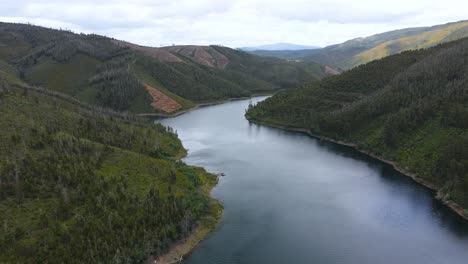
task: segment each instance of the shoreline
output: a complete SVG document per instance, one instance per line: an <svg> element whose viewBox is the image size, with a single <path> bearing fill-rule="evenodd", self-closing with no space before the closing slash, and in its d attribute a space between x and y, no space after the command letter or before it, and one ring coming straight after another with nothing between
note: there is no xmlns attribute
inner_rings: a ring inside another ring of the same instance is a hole
<svg viewBox="0 0 468 264"><path fill-rule="evenodd" d="M187 236L171 244L166 252L158 256L150 256L146 263L151 264L172 264L181 262L185 257L192 253L192 252L198 245L201 242L211 233L217 228L221 221L224 210L223 204L218 200L214 199L211 195L212 189L216 187L219 182L220 174L209 173L216 176L216 182L213 184L209 184L202 187L204 192L206 192L210 199L209 207L206 214L200 217L195 226Z"/></svg>
<svg viewBox="0 0 468 264"><path fill-rule="evenodd" d="M148 264L172 264L181 262L186 256L190 255L200 242L207 238L209 234L215 230L221 221L222 216L223 212L223 208L222 203L212 198L210 208L212 214L209 214L201 219L197 225L191 232L188 236L172 244L167 252L161 255L156 258L153 255L148 262Z"/></svg>
<svg viewBox="0 0 468 264"><path fill-rule="evenodd" d="M200 219L196 226L187 237L181 239L173 243L169 248L167 252L157 257L153 256L150 257L147 262L149 264L171 264L180 263L186 256L190 255L197 246L201 242L212 232L217 228L221 221L224 207L221 202L213 198L211 196L210 213ZM203 107L221 104L229 102L249 99L260 96L268 96L272 95L276 92L260 93L255 93L248 97L242 97L230 98L223 100L209 102L203 103L199 103L188 109L171 114L151 113L141 114L137 114L137 116L168 118L172 118ZM208 187L206 191L209 193L214 188L217 184ZM188 153L184 153L181 159ZM218 176L217 175L219 181L219 174Z"/></svg>
<svg viewBox="0 0 468 264"><path fill-rule="evenodd" d="M275 91L263 93L257 93L250 95L252 96L244 97L234 97L221 100L195 104L193 107L180 111L173 113L163 114L165 113L146 113L136 114L136 116L152 117L169 118L176 117L203 107L208 106L217 105L229 102L238 101L240 100L251 99L255 97L262 96L271 96L273 95L280 90L276 91Z"/></svg>
<svg viewBox="0 0 468 264"><path fill-rule="evenodd" d="M303 133L315 139L322 140L344 146L350 147L370 157L378 160L389 165L394 169L403 175L410 178L415 182L431 190L437 192L434 198L440 201L458 215L465 220L468 221L468 215L465 214L465 208L462 207L455 202L450 200L444 200L443 198L445 194L435 185L425 180L420 178L414 173L409 172L401 167L394 161L383 158L369 151L359 148L357 144L340 140L336 140L328 137L315 134L308 130L303 128L297 128L284 126L266 122L260 121L255 121L247 118L248 121L256 124L283 130L288 131Z"/></svg>

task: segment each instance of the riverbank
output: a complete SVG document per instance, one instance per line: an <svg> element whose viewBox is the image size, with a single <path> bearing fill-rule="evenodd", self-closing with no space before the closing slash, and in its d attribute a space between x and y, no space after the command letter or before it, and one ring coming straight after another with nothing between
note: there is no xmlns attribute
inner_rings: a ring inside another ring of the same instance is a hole
<svg viewBox="0 0 468 264"><path fill-rule="evenodd" d="M167 114L161 113L147 113L137 114L137 116L157 117L164 118L170 118L174 117L179 116L188 112L207 106L217 105L233 101L236 101L249 99L260 96L270 96L274 95L277 91L265 93L260 93L252 94L251 96L247 97L239 97L229 98L221 100L213 101L202 103L198 103L194 106L190 108L172 113Z"/></svg>
<svg viewBox="0 0 468 264"><path fill-rule="evenodd" d="M196 227L194 228L189 236L173 244L166 253L156 258L152 258L148 263L159 264L169 264L181 262L183 258L190 254L200 242L204 240L218 225L222 217L223 207L219 201L212 199L209 210L209 214L201 219Z"/></svg>
<svg viewBox="0 0 468 264"><path fill-rule="evenodd" d="M181 262L184 257L191 253L193 249L213 231L216 229L221 220L223 212L223 207L221 203L213 198L211 198L207 214L201 218L188 236L174 243L169 248L167 252L157 257L151 257L148 261L148 263L155 264L169 264ZM203 191L209 196L211 191L218 183L219 179L219 175L216 175L216 182L208 181L203 184Z"/></svg>
<svg viewBox="0 0 468 264"><path fill-rule="evenodd" d="M261 121L253 120L246 118L251 122L256 124L289 131L304 133L311 137L322 140L345 146L350 147L364 154L373 158L381 161L393 167L397 171L406 176L411 178L415 182L424 186L436 192L435 198L441 201L453 211L457 214L464 219L468 221L468 216L465 212L466 210L455 202L450 200L444 200L445 194L434 184L418 177L417 174L410 172L406 170L400 166L394 161L386 159L375 154L367 150L359 148L357 144L351 142L347 142L330 138L325 136L315 134L308 130L303 128L299 128L289 127L272 123Z"/></svg>

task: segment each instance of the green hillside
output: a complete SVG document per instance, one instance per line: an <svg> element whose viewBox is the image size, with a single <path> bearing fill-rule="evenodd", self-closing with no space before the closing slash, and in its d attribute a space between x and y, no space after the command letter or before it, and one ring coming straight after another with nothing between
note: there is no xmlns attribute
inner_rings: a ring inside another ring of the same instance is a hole
<svg viewBox="0 0 468 264"><path fill-rule="evenodd" d="M383 158L395 161L405 170L415 173L420 181L427 182L440 190L446 201L453 201L468 209L468 41L468 37L428 49L404 52L365 64L338 75L285 92L281 92L250 109L246 115L250 120L267 124L306 129L314 134L357 144L360 149L371 152Z"/></svg>
<svg viewBox="0 0 468 264"><path fill-rule="evenodd" d="M180 141L171 129L128 115L85 104L65 94L27 85L11 77L15 72L1 70L0 75L0 212L0 263L146 263L149 256L164 253L172 243L186 236L197 225L211 226L219 215L220 205L209 198L209 191L217 182L216 177L199 168L188 166L176 160L186 154ZM44 80L51 83L56 80Z"/></svg>
<svg viewBox="0 0 468 264"><path fill-rule="evenodd" d="M71 32L21 24L0 23L0 70L6 70L30 85L41 86L47 89L67 94L88 103L112 108L116 110L143 113L164 111L164 106L157 108L151 106L152 102L159 98L152 98L145 88L146 83L171 98L181 106L180 110L188 109L199 103L223 100L233 97L243 97L292 87L301 82L319 79L326 75L324 67L316 63L300 63L270 58L263 58L227 48L216 46L181 46L158 48L144 47L92 34L75 34Z"/></svg>
<svg viewBox="0 0 468 264"><path fill-rule="evenodd" d="M313 49L307 49L303 50L259 50L247 51L248 53L259 56L266 57L272 57L284 59L301 60L308 56L312 53ZM324 48L317 48L317 50L321 50Z"/></svg>
<svg viewBox="0 0 468 264"><path fill-rule="evenodd" d="M143 71L157 82L159 87L163 87L169 91L193 102L201 103L238 97L245 97L257 93L263 93L292 87L302 82L319 79L326 76L323 66L315 63L294 62L280 59L259 57L243 52L220 46L177 46L161 48L145 48L144 52L138 50L136 62L139 72ZM153 52L159 52L154 56L149 56Z"/></svg>
<svg viewBox="0 0 468 264"><path fill-rule="evenodd" d="M426 48L442 43L459 39L468 36L468 21L461 21L459 22L451 23L429 27L409 28L386 32L363 38L352 39L343 43L326 47L322 49L291 51L256 51L251 53L258 55L277 57L285 59L301 59L305 61L312 61L344 69L349 69L361 64L365 63L407 50Z"/></svg>

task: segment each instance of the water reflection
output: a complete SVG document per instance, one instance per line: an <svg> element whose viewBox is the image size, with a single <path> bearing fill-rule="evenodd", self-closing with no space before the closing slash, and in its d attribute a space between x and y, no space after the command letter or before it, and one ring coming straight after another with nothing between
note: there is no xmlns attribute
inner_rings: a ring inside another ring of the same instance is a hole
<svg viewBox="0 0 468 264"><path fill-rule="evenodd" d="M386 164L375 160L350 148L314 139L303 134L255 125L246 121L243 116L249 100L203 108L175 118L166 119L161 122L176 128L184 144L190 151L185 161L190 164L203 166L214 172L225 172L227 176L221 178L218 186L213 190L213 195L224 203L225 210L222 222L216 231L203 241L184 263L400 263L465 263L468 258L468 224L433 197L433 192L415 183Z"/></svg>

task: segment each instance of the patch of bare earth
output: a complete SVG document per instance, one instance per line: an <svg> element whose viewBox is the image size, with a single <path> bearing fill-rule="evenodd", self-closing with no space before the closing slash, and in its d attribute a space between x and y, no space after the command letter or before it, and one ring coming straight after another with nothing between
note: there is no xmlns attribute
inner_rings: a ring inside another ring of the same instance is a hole
<svg viewBox="0 0 468 264"><path fill-rule="evenodd" d="M199 64L215 68L224 69L229 62L229 59L221 53L212 47L208 46L201 46L188 45L184 46L171 46L159 48L179 55L189 59Z"/></svg>
<svg viewBox="0 0 468 264"><path fill-rule="evenodd" d="M336 75L341 73L337 70L331 67L327 66L325 66L324 69L325 73L329 75Z"/></svg>
<svg viewBox="0 0 468 264"><path fill-rule="evenodd" d="M164 255L160 256L156 259L152 258L150 259L149 263L154 264L169 264L178 263L182 261L184 256L191 252L196 245L211 231L205 227L199 226L193 230L191 234L186 238L177 242L171 246L168 252Z"/></svg>
<svg viewBox="0 0 468 264"><path fill-rule="evenodd" d="M148 92L152 97L153 99L153 103L152 101L151 106L157 110L167 113L171 113L176 111L182 108L180 104L170 97L163 93L157 89L147 84L143 84Z"/></svg>
<svg viewBox="0 0 468 264"><path fill-rule="evenodd" d="M149 56L162 62L184 62L184 61L173 54L167 51L162 49L144 46L142 46L135 44L123 41L115 40L113 40L114 43L121 46L130 48L131 49L137 51L142 52Z"/></svg>
<svg viewBox="0 0 468 264"><path fill-rule="evenodd" d="M185 63L184 57L198 64L204 65L213 68L224 69L229 62L229 60L226 56L219 52L214 48L210 46L183 45L177 46L168 46L159 48L153 47L142 46L128 42L117 40L112 41L119 46L131 48L130 49L144 53L149 56L162 62L179 63Z"/></svg>

